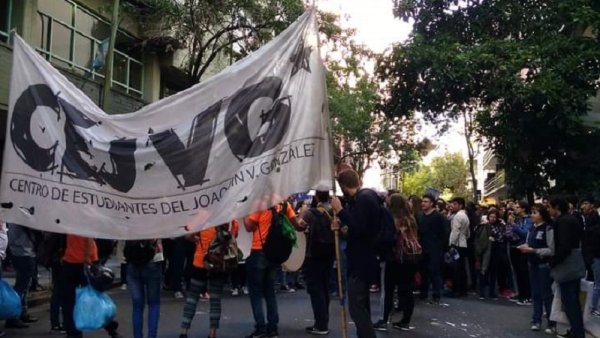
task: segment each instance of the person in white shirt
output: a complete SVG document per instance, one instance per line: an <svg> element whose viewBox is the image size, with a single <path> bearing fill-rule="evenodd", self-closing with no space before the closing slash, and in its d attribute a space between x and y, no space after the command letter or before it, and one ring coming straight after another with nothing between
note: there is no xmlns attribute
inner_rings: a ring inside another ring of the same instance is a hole
<svg viewBox="0 0 600 338"><path fill-rule="evenodd" d="M467 240L470 235L470 222L465 210L465 199L458 197L451 200L450 203L451 208L454 215L451 221L451 231L449 241L449 247L458 251L459 256L458 260L454 263L453 276L453 295L457 297L462 297L467 295L468 286L467 283L466 258L468 253L467 248Z"/></svg>

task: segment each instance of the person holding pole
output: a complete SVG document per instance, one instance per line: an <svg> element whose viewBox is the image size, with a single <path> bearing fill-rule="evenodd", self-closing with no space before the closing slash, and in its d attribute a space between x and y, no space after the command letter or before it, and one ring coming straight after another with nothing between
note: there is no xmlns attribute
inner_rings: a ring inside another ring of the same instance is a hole
<svg viewBox="0 0 600 338"><path fill-rule="evenodd" d="M372 281L373 276L377 276L378 261L374 245L364 245L373 242L379 229L379 198L375 192L369 189L360 190L361 183L357 172L353 170L345 170L338 174L338 182L344 194L347 198L347 202L344 206L336 196L332 197L332 207L342 223L348 227L346 255L348 260L348 302L350 315L356 325L358 337L365 338L376 338L375 332L371 319L369 286Z"/></svg>

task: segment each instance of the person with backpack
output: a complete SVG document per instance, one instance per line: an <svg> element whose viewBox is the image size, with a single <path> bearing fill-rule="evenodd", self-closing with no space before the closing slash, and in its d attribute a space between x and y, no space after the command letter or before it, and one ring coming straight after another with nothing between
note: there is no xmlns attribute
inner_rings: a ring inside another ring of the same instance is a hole
<svg viewBox="0 0 600 338"><path fill-rule="evenodd" d="M245 338L278 338L278 325L279 319L275 291L275 280L278 267L290 257L293 241L288 235L295 236L294 228L300 230L293 207L285 200L272 208L251 214L244 219L244 224L247 231L253 233L251 252L246 261L247 275L247 280L252 310L255 322L255 330ZM266 323L262 303L264 298L266 303L267 313L267 321ZM289 229L290 222L293 228Z"/></svg>
<svg viewBox="0 0 600 338"><path fill-rule="evenodd" d="M335 257L335 251L334 234L331 229L331 223L333 219L333 211L329 202L329 191L317 191L315 197L318 202L316 207L302 210L299 224L307 229L307 243L306 254L303 269L307 292L309 293L315 321L313 326L308 327L304 330L309 334L322 335L327 335L329 332L329 309L330 299L329 280Z"/></svg>
<svg viewBox="0 0 600 338"><path fill-rule="evenodd" d="M157 338L160 313L160 298L162 278L162 262L164 259L161 240L154 239L152 240L137 240L125 242L123 253L127 262L127 282L128 288L132 301L132 312L133 338L143 338L143 321L145 304L147 301L148 307L148 338Z"/></svg>
<svg viewBox="0 0 600 338"><path fill-rule="evenodd" d="M381 229L382 210L383 206L377 193L368 189L360 190L361 182L357 172L349 169L338 173L338 182L346 198L346 202L343 206L340 199L334 196L331 202L332 207L342 223L348 227L346 252L347 258L348 285L347 283L349 312L351 317L355 323L358 336L362 338L375 338L375 332L371 319L369 287L373 281L373 276L378 276L377 243L378 235ZM339 224L335 224L334 229L339 228Z"/></svg>
<svg viewBox="0 0 600 338"><path fill-rule="evenodd" d="M193 269L189 288L185 300L181 325L180 338L187 338L191 323L195 315L198 301L204 290L208 290L209 296L209 338L215 338L221 315L221 300L225 283L229 274L237 267L240 257L235 238L236 238L239 230L239 223L234 220L228 224L224 224L200 231L197 235L190 238L196 242L196 249L194 254Z"/></svg>
<svg viewBox="0 0 600 338"><path fill-rule="evenodd" d="M67 333L67 338L83 338L82 331L77 330L73 317L75 305L77 287L84 286L88 284L85 274L86 267L98 262L99 258L95 240L92 238L69 234L67 234L65 251L61 260L62 266L60 280L60 293L63 302L62 305L64 325ZM111 338L123 338L118 332L118 323L113 318L104 328Z"/></svg>
<svg viewBox="0 0 600 338"><path fill-rule="evenodd" d="M417 271L417 263L422 253L422 249L418 239L417 226L416 220L405 197L400 194L393 194L390 198L390 211L394 219L394 224L396 228L396 241L392 257L386 261L384 279L385 293L383 319L375 324L374 328L379 331L387 331L388 322L392 311L394 292L396 288L398 292L399 307L403 314L402 320L393 323L393 327L400 330L407 331L415 329L409 325L415 306L413 291L414 285L415 275Z"/></svg>
<svg viewBox="0 0 600 338"><path fill-rule="evenodd" d="M12 263L16 274L16 278L14 288L21 299L22 305L22 312L20 318L7 320L5 326L9 328L23 329L28 327L27 323L33 323L38 321L38 319L28 314L27 297L35 270L36 263L36 247L40 241L38 237L38 232L22 225L10 223L8 226L8 244L12 257Z"/></svg>

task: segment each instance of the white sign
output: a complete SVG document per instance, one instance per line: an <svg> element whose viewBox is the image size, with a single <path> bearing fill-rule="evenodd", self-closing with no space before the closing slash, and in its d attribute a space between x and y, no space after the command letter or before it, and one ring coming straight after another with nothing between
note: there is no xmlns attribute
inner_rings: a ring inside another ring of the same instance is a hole
<svg viewBox="0 0 600 338"><path fill-rule="evenodd" d="M225 222L271 206L289 194L317 188L330 190L332 160L328 136L328 118L324 68L319 55L315 13L310 10L269 44L211 79L182 92L147 106L131 114L109 115L104 112L20 38L14 38L14 55L9 107L9 120L2 172L1 197L3 220L40 229L102 238L131 239L173 237Z"/></svg>

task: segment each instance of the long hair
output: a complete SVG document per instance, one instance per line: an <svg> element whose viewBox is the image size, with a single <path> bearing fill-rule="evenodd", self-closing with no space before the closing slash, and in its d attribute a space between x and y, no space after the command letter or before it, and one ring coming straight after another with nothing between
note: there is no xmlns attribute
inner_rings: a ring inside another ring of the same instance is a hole
<svg viewBox="0 0 600 338"><path fill-rule="evenodd" d="M407 200L403 195L399 194L393 194L390 198L390 211L393 217L395 222L396 228L399 232L401 227L407 227L410 232L416 233L417 229L415 216L413 214L410 206Z"/></svg>

